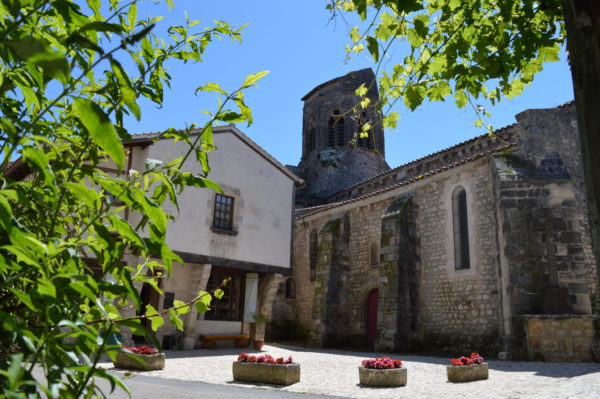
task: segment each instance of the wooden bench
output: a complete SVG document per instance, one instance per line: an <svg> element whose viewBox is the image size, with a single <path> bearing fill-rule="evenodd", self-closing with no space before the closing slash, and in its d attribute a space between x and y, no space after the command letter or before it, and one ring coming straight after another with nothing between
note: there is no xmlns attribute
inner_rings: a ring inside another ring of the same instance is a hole
<svg viewBox="0 0 600 399"><path fill-rule="evenodd" d="M217 341L222 340L234 340L234 346L240 348L245 347L249 345L249 335L207 335L205 336L200 336L200 347L203 349L211 349L217 346Z"/></svg>

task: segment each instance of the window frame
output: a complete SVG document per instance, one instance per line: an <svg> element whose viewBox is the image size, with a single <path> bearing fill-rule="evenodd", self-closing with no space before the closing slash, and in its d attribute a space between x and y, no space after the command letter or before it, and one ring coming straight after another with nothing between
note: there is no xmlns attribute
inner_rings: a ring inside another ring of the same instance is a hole
<svg viewBox="0 0 600 399"><path fill-rule="evenodd" d="M234 231L235 198L235 197L222 194L218 193L215 193L213 208L213 216L212 227L221 230ZM230 199L230 204L226 202L219 201L220 198L224 198L226 201ZM229 216L229 218L225 218L217 215L221 213ZM225 206L225 209L218 209L216 208L222 204ZM223 223L218 223L222 221Z"/></svg>
<svg viewBox="0 0 600 399"><path fill-rule="evenodd" d="M452 222L454 265L454 271L471 270L471 265L469 230L468 204L466 189L459 185L454 188L452 195Z"/></svg>
<svg viewBox="0 0 600 399"><path fill-rule="evenodd" d="M318 260L318 232L314 229L309 232L309 281L316 281L316 271Z"/></svg>
<svg viewBox="0 0 600 399"><path fill-rule="evenodd" d="M245 272L239 270L223 268L224 267L213 266L206 287L205 291L209 292L218 287L225 278L231 278L230 282L223 288L224 296L220 299L215 298L211 301L210 310L203 315L204 320L213 321L229 321L234 322L243 321L245 294ZM224 300L229 300L227 304L227 316L222 314ZM236 285L235 301L231 301L231 289ZM237 317L230 316L233 309L237 313ZM217 282L210 282L212 280Z"/></svg>
<svg viewBox="0 0 600 399"><path fill-rule="evenodd" d="M290 277L285 282L285 298L288 299L296 299L296 286L295 281L294 279Z"/></svg>

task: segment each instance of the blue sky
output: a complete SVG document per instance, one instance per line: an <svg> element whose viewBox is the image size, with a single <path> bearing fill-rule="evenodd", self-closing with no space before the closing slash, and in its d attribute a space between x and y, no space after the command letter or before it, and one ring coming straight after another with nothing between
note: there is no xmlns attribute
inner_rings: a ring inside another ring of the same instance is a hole
<svg viewBox="0 0 600 399"><path fill-rule="evenodd" d="M356 56L346 63L344 47L349 41L346 27L341 20L329 22L330 14L325 8L327 0L307 0L296 2L281 0L174 0L176 7L172 10L149 1L140 10L140 16L147 14L167 16L160 25L183 23L185 10L194 19L202 20L201 26L211 25L213 20L223 20L238 26L249 24L244 30L242 44L233 44L226 40L214 42L208 49L203 63L173 64L170 73L173 77L171 90L165 93L165 107L158 109L142 101L142 120L138 122L132 119L127 126L132 133L164 130L169 127L182 128L189 124L202 122L205 117L199 110L216 108L216 99L210 95L194 96L195 88L209 82L219 82L225 89L234 90L239 86L246 75L265 70L271 71L257 86L247 91L246 100L253 110L254 122L249 128L240 123L238 127L284 164L296 165L301 155L302 103L300 98L318 84L357 69L374 66L367 53ZM482 129L473 126L475 116L470 109L456 109L452 98L443 103L426 103L413 113L400 105L396 110L401 116L397 129L385 131L386 159L391 168L484 133ZM548 64L522 96L503 102L490 110L493 115L491 122L495 129L515 122L514 115L527 109L554 107L572 99L573 95L570 71L565 60Z"/></svg>

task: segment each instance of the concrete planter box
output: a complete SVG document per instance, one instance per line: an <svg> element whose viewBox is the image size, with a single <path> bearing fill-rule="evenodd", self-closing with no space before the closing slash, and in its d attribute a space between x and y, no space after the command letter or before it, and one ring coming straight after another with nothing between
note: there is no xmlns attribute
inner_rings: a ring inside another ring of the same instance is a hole
<svg viewBox="0 0 600 399"><path fill-rule="evenodd" d="M132 370L140 370L144 371L161 370L165 367L165 353L160 353L152 355L147 355L143 354L137 355L138 359L134 358L130 353L118 352L115 360L113 363L116 368ZM139 360L144 361L145 365L141 364Z"/></svg>
<svg viewBox="0 0 600 399"><path fill-rule="evenodd" d="M489 376L488 365L486 362L481 364L477 364L460 366L447 366L447 373L448 381L453 382L466 382L478 380L488 379Z"/></svg>
<svg viewBox="0 0 600 399"><path fill-rule="evenodd" d="M371 369L359 366L359 379L361 384L365 386L380 387L392 387L403 386L407 384L407 369L404 367L392 369Z"/></svg>
<svg viewBox="0 0 600 399"><path fill-rule="evenodd" d="M236 381L254 382L281 385L290 385L300 381L300 364L296 363L284 364L273 364L250 362L241 362L235 361L232 366L233 378Z"/></svg>

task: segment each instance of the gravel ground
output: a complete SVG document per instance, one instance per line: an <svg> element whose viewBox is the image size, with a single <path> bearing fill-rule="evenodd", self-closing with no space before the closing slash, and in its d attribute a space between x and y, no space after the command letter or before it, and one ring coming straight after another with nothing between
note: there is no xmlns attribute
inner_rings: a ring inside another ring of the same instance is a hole
<svg viewBox="0 0 600 399"><path fill-rule="evenodd" d="M494 360L488 361L490 371L488 380L457 384L447 382L445 366L450 363L448 358L421 356L304 348L280 345L264 345L262 352L248 348L247 352L252 354L267 353L277 357L291 355L301 366L301 382L282 388L261 384L236 383L232 377L231 364L240 352L238 348L222 348L207 350L181 351L165 351L167 359L165 369L140 374L162 378L272 389L294 392L358 398L425 398L462 399L471 395L479 399L496 398L553 398L600 399L600 363L551 363L500 361ZM403 360L408 372L408 385L396 388L369 388L358 385L358 367L363 359L386 356ZM103 368L113 368L111 363L102 363Z"/></svg>

